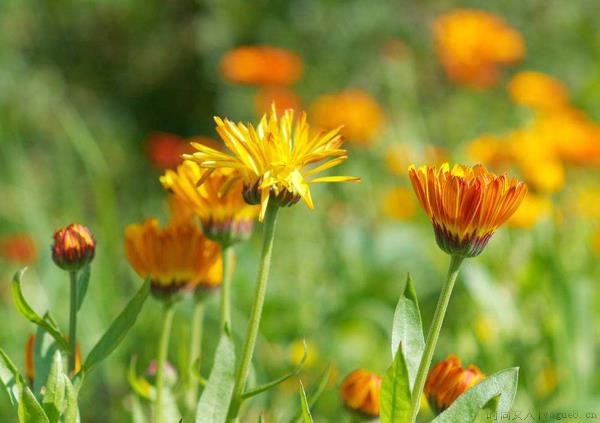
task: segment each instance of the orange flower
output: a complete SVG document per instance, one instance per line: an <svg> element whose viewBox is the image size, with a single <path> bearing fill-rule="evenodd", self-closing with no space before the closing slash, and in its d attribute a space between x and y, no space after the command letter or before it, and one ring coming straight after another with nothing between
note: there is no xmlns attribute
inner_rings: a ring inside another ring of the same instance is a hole
<svg viewBox="0 0 600 423"><path fill-rule="evenodd" d="M36 245L31 237L26 234L14 234L2 238L0 241L0 255L10 261L25 264L29 264L35 260L37 253Z"/></svg>
<svg viewBox="0 0 600 423"><path fill-rule="evenodd" d="M432 221L437 242L440 248L448 254L469 257L477 256L481 253L496 230L516 211L526 194L528 188L525 184L505 175L498 176L488 171L481 165L470 167L456 164L452 169L445 163L437 169L431 166L424 166L417 168L412 164L409 168L409 175L415 192L426 213Z"/></svg>
<svg viewBox="0 0 600 423"><path fill-rule="evenodd" d="M334 129L341 126L342 135L350 141L363 146L371 145L383 127L384 121L384 115L383 111L375 99L369 94L360 90L353 89L338 93L320 96L311 106L311 112L314 124L319 127L327 129Z"/></svg>
<svg viewBox="0 0 600 423"><path fill-rule="evenodd" d="M288 88L276 86L264 86L259 88L255 96L255 105L257 112L261 115L270 112L272 104L276 104L277 110L281 114L285 109L292 109L298 111L302 109L302 107L300 99L296 93Z"/></svg>
<svg viewBox="0 0 600 423"><path fill-rule="evenodd" d="M294 83L301 77L303 68L302 62L299 56L284 49L268 46L242 46L234 49L226 53L221 60L220 67L224 78L231 82L243 84L258 85L289 85Z"/></svg>
<svg viewBox="0 0 600 423"><path fill-rule="evenodd" d="M568 106L569 101L567 88L558 80L548 75L539 72L529 71L523 71L516 74L511 80L508 87L509 92L512 98L516 103L542 111L547 111L558 110Z"/></svg>
<svg viewBox="0 0 600 423"><path fill-rule="evenodd" d="M362 369L357 369L348 375L342 383L341 388L341 395L344 405L351 410L359 413L367 417L378 417L380 410L380 389L382 378L378 375Z"/></svg>
<svg viewBox="0 0 600 423"><path fill-rule="evenodd" d="M35 338L35 334L31 334L28 339L25 348L25 367L26 375L30 383L33 384L35 375L35 368L33 355L34 355ZM79 372L81 368L81 355L79 345L77 342L75 353L76 356L75 361L75 374Z"/></svg>
<svg viewBox="0 0 600 423"><path fill-rule="evenodd" d="M53 261L61 268L65 270L76 270L82 268L94 259L96 243L91 233L87 227L79 224L71 224L65 228L55 231L54 236L54 242L51 249Z"/></svg>
<svg viewBox="0 0 600 423"><path fill-rule="evenodd" d="M492 86L498 81L500 74L499 67L512 64L522 59L525 53L525 49L522 37L518 32L510 27L498 16L480 10L460 9L439 16L434 23L433 32L437 53L443 67L449 78L456 82L470 86L481 88Z"/></svg>
<svg viewBox="0 0 600 423"><path fill-rule="evenodd" d="M451 355L444 360L436 364L430 372L425 385L424 391L430 406L435 413L439 414L449 407L454 401L469 389L484 379L485 376L476 365L469 365L466 369L462 367L460 360L457 356Z"/></svg>

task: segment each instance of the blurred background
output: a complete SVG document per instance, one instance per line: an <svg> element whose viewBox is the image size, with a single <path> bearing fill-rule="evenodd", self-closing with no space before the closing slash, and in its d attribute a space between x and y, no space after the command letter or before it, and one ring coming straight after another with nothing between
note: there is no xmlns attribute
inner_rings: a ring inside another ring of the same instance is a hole
<svg viewBox="0 0 600 423"><path fill-rule="evenodd" d="M309 390L328 363L334 364L330 384L313 410L316 422L344 421L338 386L345 374L360 366L383 374L391 362L389 341L394 308L410 271L419 295L425 328L429 325L449 258L435 246L433 231L415 199L406 174L407 165L444 162L482 163L499 172L509 171L529 183L530 194L510 223L496 234L483 254L464 263L434 361L456 354L490 374L505 367L520 366L520 382L515 411L592 411L600 402L598 279L600 275L600 28L597 24L598 1L568 2L555 0L512 2L430 0L421 2L350 0L245 1L241 0L59 0L55 1L3 0L0 4L0 199L0 344L22 369L25 343L34 327L19 316L10 298L10 278L18 268L28 265L23 290L38 312L50 308L63 329L68 323L66 275L52 263L49 250L53 230L75 221L90 227L98 244L88 296L80 314L79 339L84 355L142 282L127 264L123 248L124 226L154 216L166 220L165 194L157 179L166 168L175 167L190 138L216 138L212 116L254 122L275 100L278 106L306 110L313 125L325 129L343 124L350 157L339 173L362 177L362 184L319 185L313 191L315 211L300 204L280 214L271 279L254 366L256 379L264 382L280 375L302 357L302 339L307 339L310 355L301 377ZM161 306L151 298L125 343L87 382L80 400L84 422L130 422L130 391L126 378L129 359L137 354L140 372L153 359ZM238 247L234 289L234 324L239 345L251 301L261 236L259 226L252 240ZM252 401L248 417L266 410L266 421L287 421L299 407L294 381ZM169 360L177 367L184 365L192 304L179 305ZM208 309L204 347L203 374L209 371L216 340L217 302L212 298ZM0 394L0 421L12 421L13 413L4 394Z"/></svg>

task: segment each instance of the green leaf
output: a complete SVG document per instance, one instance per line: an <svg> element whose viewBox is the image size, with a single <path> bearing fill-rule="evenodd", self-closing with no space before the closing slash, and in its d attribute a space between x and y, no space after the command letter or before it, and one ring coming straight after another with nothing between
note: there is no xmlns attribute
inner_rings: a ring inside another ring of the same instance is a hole
<svg viewBox="0 0 600 423"><path fill-rule="evenodd" d="M65 338L61 333L59 329L53 321L49 319L44 319L37 314L26 301L22 293L21 286L21 280L23 275L27 268L23 268L14 274L11 286L13 300L17 309L26 319L43 328L55 339L64 351L68 351L69 347Z"/></svg>
<svg viewBox="0 0 600 423"><path fill-rule="evenodd" d="M144 378L137 375L136 368L137 357L133 356L131 360L130 364L127 378L130 386L135 393L142 398L149 401L153 401L156 396L155 388Z"/></svg>
<svg viewBox="0 0 600 423"><path fill-rule="evenodd" d="M43 397L42 406L50 422L51 423L57 423L65 407L65 385L62 356L58 350L54 353L51 367L45 384L44 396Z"/></svg>
<svg viewBox="0 0 600 423"><path fill-rule="evenodd" d="M411 390L414 383L425 345L422 327L422 322L416 294L410 275L408 273L405 288L398 302L394 315L391 349L393 357L401 344L408 372Z"/></svg>
<svg viewBox="0 0 600 423"><path fill-rule="evenodd" d="M402 345L400 345L397 351L393 362L391 366L387 371L381 383L380 404L380 415L381 423L405 423L409 421L410 415L411 394L409 384L408 373L402 350Z"/></svg>
<svg viewBox="0 0 600 423"><path fill-rule="evenodd" d="M307 395L309 399L308 403L310 408L312 409L324 391L327 386L329 382L333 366L332 364L328 364L328 365L317 380L316 387L309 395ZM290 421L295 422L302 417L302 410L299 410L292 418Z"/></svg>
<svg viewBox="0 0 600 423"><path fill-rule="evenodd" d="M88 288L91 275L91 267L89 263L82 269L78 279L78 287L77 292L78 296L77 301L77 311L79 311L82 305L86 295Z"/></svg>
<svg viewBox="0 0 600 423"><path fill-rule="evenodd" d="M92 349L87 357L81 370L87 373L95 366L108 357L121 342L131 328L135 323L150 292L150 281L148 278L118 317L114 321L98 342Z"/></svg>
<svg viewBox="0 0 600 423"><path fill-rule="evenodd" d="M433 420L432 423L454 423L459 421L467 423L475 421L481 409L490 406L494 408L493 413L500 416L510 411L517 390L518 376L518 368L509 368L501 371L485 379L464 393L447 409Z"/></svg>
<svg viewBox="0 0 600 423"><path fill-rule="evenodd" d="M130 397L131 404L131 408L132 422L135 423L147 423L149 420L146 415L138 397L132 394Z"/></svg>
<svg viewBox="0 0 600 423"><path fill-rule="evenodd" d="M22 385L19 387L20 393L18 408L17 412L20 423L50 423L50 422L41 405L40 405L28 386L25 385L22 380L17 384Z"/></svg>
<svg viewBox="0 0 600 423"><path fill-rule="evenodd" d="M288 373L275 380L270 382L251 389L247 391L242 394L242 399L246 399L266 391L284 382L290 378L299 374L303 367L307 358L308 353L307 348L306 342L304 342L304 351L302 359L296 367Z"/></svg>
<svg viewBox="0 0 600 423"><path fill-rule="evenodd" d="M63 374L64 384L65 382L66 403L66 407L63 416L63 423L77 423L79 415L78 402L78 398L77 389L73 385L67 376Z"/></svg>
<svg viewBox="0 0 600 423"><path fill-rule="evenodd" d="M18 371L16 367L2 349L0 349L0 381L5 389L9 398L11 404L15 407L17 406L19 397L19 388L17 383Z"/></svg>
<svg viewBox="0 0 600 423"><path fill-rule="evenodd" d="M38 326L35 336L33 351L34 377L33 386L33 391L38 399L42 399L42 389L48 379L53 362L54 353L58 350L58 346L53 337L49 335L47 331L43 328ZM45 318L51 319L47 313L44 317Z"/></svg>
<svg viewBox="0 0 600 423"><path fill-rule="evenodd" d="M306 395L302 382L298 379L299 385L299 390L301 409L303 419L304 423L313 423L313 419L310 410Z"/></svg>
<svg viewBox="0 0 600 423"><path fill-rule="evenodd" d="M215 354L215 360L209 378L208 383L199 400L196 412L196 423L222 423L226 421L230 402L233 393L235 373L235 354L233 341L227 333L222 332Z"/></svg>

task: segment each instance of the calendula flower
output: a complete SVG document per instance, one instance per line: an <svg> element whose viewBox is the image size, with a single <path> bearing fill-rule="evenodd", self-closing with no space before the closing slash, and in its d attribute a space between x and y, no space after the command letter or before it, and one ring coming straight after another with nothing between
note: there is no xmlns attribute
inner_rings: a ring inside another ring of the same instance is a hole
<svg viewBox="0 0 600 423"><path fill-rule="evenodd" d="M289 85L294 83L301 77L303 69L302 61L299 56L285 49L268 46L243 46L232 50L226 53L221 60L220 66L224 79L234 83L256 85Z"/></svg>
<svg viewBox="0 0 600 423"><path fill-rule="evenodd" d="M289 109L284 112L282 117L278 115L274 104L270 116L264 115L256 127L250 124L236 123L216 117L217 131L232 154L221 152L197 143L192 144L199 151L184 158L197 162L202 168L221 168L238 170L228 175L228 185L240 179L243 183L243 195L247 204L261 204L259 219L263 220L269 201L280 207L293 205L302 198L309 208L314 208L309 186L316 183L358 181L358 178L346 176L335 176L313 177L318 173L338 165L347 160L347 151L340 148L343 142L338 128L331 131L310 136L305 112L294 123L294 111ZM328 161L316 166L310 166L324 160Z"/></svg>
<svg viewBox="0 0 600 423"><path fill-rule="evenodd" d="M33 384L35 376L34 355L35 338L35 334L31 334L28 339L25 348L25 372L30 384ZM79 345L78 343L76 346L75 370L75 374L78 373L81 368L81 355Z"/></svg>
<svg viewBox="0 0 600 423"><path fill-rule="evenodd" d="M436 240L440 248L449 254L464 257L472 257L480 254L495 231L513 215L526 195L527 187L524 183L504 175L497 176L480 165L472 167L457 164L452 168L446 163L438 168L423 166L418 168L413 165L409 166L409 175L415 192L423 208L433 223Z"/></svg>
<svg viewBox="0 0 600 423"><path fill-rule="evenodd" d="M431 408L437 415L446 409L459 397L469 389L484 379L485 375L481 372L477 366L471 364L466 369L462 367L460 360L457 356L451 355L444 360L436 364L431 370L427 379L424 391Z"/></svg>
<svg viewBox="0 0 600 423"><path fill-rule="evenodd" d="M380 410L380 391L382 379L379 375L362 369L358 369L349 374L343 381L340 389L343 403L348 409L361 414L366 417L374 418L379 416Z"/></svg>
<svg viewBox="0 0 600 423"><path fill-rule="evenodd" d="M404 187L397 187L389 190L384 194L381 204L384 213L391 218L401 220L407 220L413 218L416 212L416 203L413 195L410 190Z"/></svg>
<svg viewBox="0 0 600 423"><path fill-rule="evenodd" d="M525 52L524 42L520 33L510 27L498 16L480 10L458 9L440 16L435 21L433 31L438 56L448 77L456 82L467 85L482 88L488 87L495 84L499 79L501 66L510 65L522 59Z"/></svg>
<svg viewBox="0 0 600 423"><path fill-rule="evenodd" d="M219 246L205 237L194 222L173 222L161 229L156 219L148 219L142 224L132 224L127 227L125 233L125 248L129 262L137 273L143 278L150 277L152 291L155 296L168 299L185 289L208 289L218 287L221 282L222 276L219 272L222 267Z"/></svg>
<svg viewBox="0 0 600 423"><path fill-rule="evenodd" d="M61 268L65 270L78 270L91 262L94 257L96 244L94 239L89 229L82 225L78 224L71 224L65 228L57 230L54 234L54 242L51 248L53 261Z"/></svg>
<svg viewBox="0 0 600 423"><path fill-rule="evenodd" d="M384 125L384 112L375 99L369 94L360 90L352 89L338 93L320 96L311 106L311 115L316 126L327 129L341 128L341 134L351 142L364 146L372 145Z"/></svg>
<svg viewBox="0 0 600 423"><path fill-rule="evenodd" d="M523 71L516 74L511 80L508 86L509 92L514 102L541 111L552 111L567 107L569 103L568 92L567 88L558 80L550 76L540 72L530 71Z"/></svg>
<svg viewBox="0 0 600 423"><path fill-rule="evenodd" d="M28 234L14 234L3 237L0 241L0 256L10 261L23 264L27 264L31 263L35 260L37 253L37 249L34 241Z"/></svg>
<svg viewBox="0 0 600 423"><path fill-rule="evenodd" d="M218 242L223 245L229 245L247 239L251 233L254 222L258 213L258 207L250 205L245 202L242 194L243 182L237 170L233 169L215 169L208 172L193 161L186 161L174 171L169 170L159 179L164 187L171 191L177 199L196 213L201 222L206 236L210 239Z"/></svg>

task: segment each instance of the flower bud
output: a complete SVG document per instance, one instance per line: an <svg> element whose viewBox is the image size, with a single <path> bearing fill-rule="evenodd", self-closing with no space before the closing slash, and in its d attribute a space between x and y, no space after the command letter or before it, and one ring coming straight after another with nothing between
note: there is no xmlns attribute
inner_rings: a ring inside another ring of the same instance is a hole
<svg viewBox="0 0 600 423"><path fill-rule="evenodd" d="M95 241L89 229L79 224L71 224L65 228L58 230L54 233L54 243L51 248L53 261L61 268L65 270L76 270L80 269L92 261L95 253Z"/></svg>
<svg viewBox="0 0 600 423"><path fill-rule="evenodd" d="M382 378L378 375L362 369L357 369L348 375L342 383L341 388L341 395L344 405L350 410L358 413L367 418L375 418L379 416L380 408L379 403L380 393L380 389Z"/></svg>
<svg viewBox="0 0 600 423"><path fill-rule="evenodd" d="M446 409L461 395L469 389L484 379L485 376L476 365L469 365L466 369L462 367L460 360L457 356L451 355L444 360L436 364L432 369L427 379L424 390L427 399L432 410L437 414L441 413Z"/></svg>

